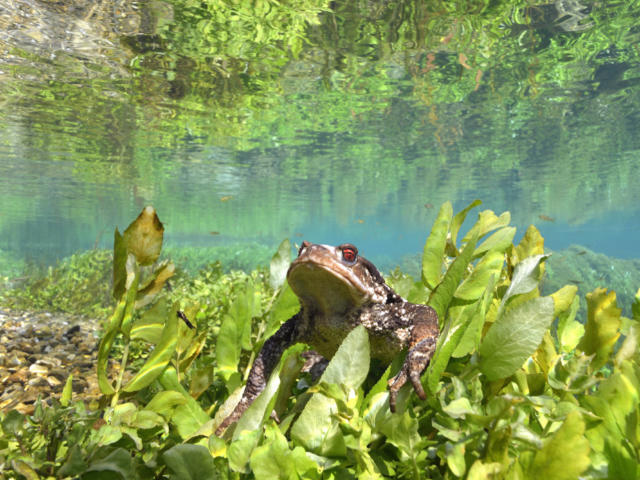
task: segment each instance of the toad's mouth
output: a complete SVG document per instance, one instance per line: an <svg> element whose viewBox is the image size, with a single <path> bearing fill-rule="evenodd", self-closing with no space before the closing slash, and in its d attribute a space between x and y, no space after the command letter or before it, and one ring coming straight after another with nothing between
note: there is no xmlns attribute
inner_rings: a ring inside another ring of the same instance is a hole
<svg viewBox="0 0 640 480"><path fill-rule="evenodd" d="M289 269L288 281L295 294L304 302L309 303L326 312L332 311L337 312L360 306L370 298L368 290L359 278L349 269L339 264L334 264L330 266L310 260L299 260Z"/></svg>

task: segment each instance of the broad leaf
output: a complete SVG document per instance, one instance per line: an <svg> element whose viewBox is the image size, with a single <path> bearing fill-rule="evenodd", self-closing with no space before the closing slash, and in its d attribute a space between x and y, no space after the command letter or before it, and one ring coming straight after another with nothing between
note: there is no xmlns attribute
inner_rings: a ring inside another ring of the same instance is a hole
<svg viewBox="0 0 640 480"><path fill-rule="evenodd" d="M277 251L272 258L270 264L270 274L269 281L271 286L274 290L280 287L285 283L287 271L291 260L291 245L289 239L285 239L280 244Z"/></svg>
<svg viewBox="0 0 640 480"><path fill-rule="evenodd" d="M117 474L124 480L131 480L136 479L135 470L130 453L126 450L122 448L117 448L101 460L91 464L85 473L89 473L100 472L99 476L90 478L116 478L118 477L109 476L109 474Z"/></svg>
<svg viewBox="0 0 640 480"><path fill-rule="evenodd" d="M450 236L449 240L453 248L457 250L457 236L460 228L464 222L469 211L478 206L482 204L482 200L477 199L472 202L466 207L455 215L451 221L450 232Z"/></svg>
<svg viewBox="0 0 640 480"><path fill-rule="evenodd" d="M291 450L284 436L276 426L269 426L265 432L265 441L262 446L255 448L251 455L250 462L252 472L258 480L280 479L285 480L299 478L311 479L319 477L317 464L306 455L304 449L299 446Z"/></svg>
<svg viewBox="0 0 640 480"><path fill-rule="evenodd" d="M426 241L423 252L422 261L422 280L429 289L433 290L440 282L442 275L442 263L447 240L447 235L453 214L451 202L446 202L441 207L430 234Z"/></svg>
<svg viewBox="0 0 640 480"><path fill-rule="evenodd" d="M488 282L491 277L498 278L503 267L504 261L504 253L499 251L491 251L481 258L470 274L458 287L455 292L455 297L461 299L471 301L478 299L485 292Z"/></svg>
<svg viewBox="0 0 640 480"><path fill-rule="evenodd" d="M97 362L97 374L99 386L102 393L106 395L111 395L116 393L109 380L107 369L109 354L116 336L120 331L124 318L128 315L133 306L137 284L135 279L134 284L121 299L112 315L106 331L103 335L99 346Z"/></svg>
<svg viewBox="0 0 640 480"><path fill-rule="evenodd" d="M551 480L573 480L579 478L581 473L585 471L590 464L589 455L590 451L589 442L584 436L585 424L580 414L574 410L568 414L564 422L550 440L546 441L541 450L536 452L534 460L529 472L528 478Z"/></svg>
<svg viewBox="0 0 640 480"><path fill-rule="evenodd" d="M159 256L162 248L163 236L164 228L157 215L155 210L151 205L144 208L135 221L128 226L123 235L124 241L128 252L133 254L136 258L138 264L144 266L153 264Z"/></svg>
<svg viewBox="0 0 640 480"><path fill-rule="evenodd" d="M244 413L239 420L233 435L234 440L238 439L241 433L245 431L250 431L259 430L263 423L270 415L276 399L275 396L278 390L280 383L280 378L277 370L274 370L264 389Z"/></svg>
<svg viewBox="0 0 640 480"><path fill-rule="evenodd" d="M599 288L586 295L587 303L587 321L585 327L585 334L577 347L588 355L596 354L592 364L594 369L598 369L606 364L617 340L620 335L619 329L621 325L621 311L616 304L616 294L612 291L607 293L606 288Z"/></svg>
<svg viewBox="0 0 640 480"><path fill-rule="evenodd" d="M517 255L516 261L518 262L524 259L535 255L544 254L544 240L539 231L534 225L530 225L524 235L519 244L515 247L516 257Z"/></svg>
<svg viewBox="0 0 640 480"><path fill-rule="evenodd" d="M350 332L340 346L321 377L319 382L333 383L348 389L357 389L366 378L369 367L369 347L368 334L364 326L358 326ZM316 392L310 399L291 430L291 437L308 450L317 451L325 444L325 450L334 448L331 426L334 422L331 417L337 410L336 401Z"/></svg>
<svg viewBox="0 0 640 480"><path fill-rule="evenodd" d="M489 251L492 250L504 253L511 245L516 232L516 227L503 227L497 231L481 243L476 249L473 256L475 258L479 257Z"/></svg>
<svg viewBox="0 0 640 480"><path fill-rule="evenodd" d="M169 478L176 480L194 480L213 479L218 478L213 458L206 447L201 445L183 444L178 444L161 454L171 474Z"/></svg>
<svg viewBox="0 0 640 480"><path fill-rule="evenodd" d="M541 254L526 258L517 264L515 267L511 282L502 299L502 305L504 306L509 298L515 295L527 293L531 291L537 287L541 278L540 263L550 256Z"/></svg>
<svg viewBox="0 0 640 480"><path fill-rule="evenodd" d="M438 340L435 353L425 374L427 378L427 384L429 390L433 395L437 390L439 380L447 365L453 353L456 349L467 328L471 325L471 320L476 316L481 308L482 303L479 299L474 304L458 307L450 311L442 331Z"/></svg>
<svg viewBox="0 0 640 480"><path fill-rule="evenodd" d="M137 391L147 386L161 374L171 359L175 351L177 342L178 323L177 310L178 304L176 303L167 317L159 343L157 344L145 363L135 376L126 385L123 390L126 392L132 392Z"/></svg>
<svg viewBox="0 0 640 480"><path fill-rule="evenodd" d="M163 288L167 280L173 276L175 272L175 265L169 261L165 261L155 269L153 274L147 281L146 285L138 291L135 307L137 308L141 308L153 302L157 295Z"/></svg>
<svg viewBox="0 0 640 480"><path fill-rule="evenodd" d="M507 226L510 222L510 212L503 212L498 218L492 210L486 210L479 213L477 221L465 235L462 240L462 244L468 241L475 236L478 240L491 231Z"/></svg>
<svg viewBox="0 0 640 480"><path fill-rule="evenodd" d="M549 297L537 297L508 310L494 322L484 338L479 348L480 360L480 368L490 381L510 376L523 364L525 360L535 352L542 339L545 332L549 327L554 317L554 306L553 299Z"/></svg>
<svg viewBox="0 0 640 480"><path fill-rule="evenodd" d="M130 333L130 339L142 339L154 345L159 343L165 323L166 318L169 314L166 298L162 297L149 309L134 321Z"/></svg>
<svg viewBox="0 0 640 480"><path fill-rule="evenodd" d="M162 416L169 421L176 407L186 404L186 398L180 392L172 391L161 391L156 394L146 406L145 409L152 411Z"/></svg>
<svg viewBox="0 0 640 480"><path fill-rule="evenodd" d="M475 248L476 238L474 237L466 244L464 249L461 254L457 257L449 267L441 283L436 288L431 297L430 304L435 310L438 315L440 325L443 325L446 311L460 282L467 271L467 267L472 257Z"/></svg>
<svg viewBox="0 0 640 480"><path fill-rule="evenodd" d="M177 392L183 396L184 400L184 404L177 406L172 416L172 423L176 428L181 438L184 439L188 438L200 429L200 427L211 419L194 398L190 396L178 380L177 373L174 367L170 366L164 369L164 370L159 378L159 382L165 390Z"/></svg>

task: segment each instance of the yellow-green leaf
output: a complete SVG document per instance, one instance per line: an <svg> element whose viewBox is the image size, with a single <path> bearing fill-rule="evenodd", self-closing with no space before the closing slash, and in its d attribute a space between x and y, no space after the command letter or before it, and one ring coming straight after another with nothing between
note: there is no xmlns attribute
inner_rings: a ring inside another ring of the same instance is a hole
<svg viewBox="0 0 640 480"><path fill-rule="evenodd" d="M170 311L165 324L160 341L156 346L145 363L135 376L130 380L123 390L127 392L133 392L141 389L147 386L161 374L169 362L175 351L177 340L178 321L176 304Z"/></svg>
<svg viewBox="0 0 640 480"><path fill-rule="evenodd" d="M544 240L539 231L534 225L530 225L525 233L518 246L515 247L515 251L517 256L517 261L521 261L526 258L531 256L544 254Z"/></svg>
<svg viewBox="0 0 640 480"><path fill-rule="evenodd" d="M509 377L523 364L525 360L535 352L542 340L554 317L554 309L553 300L549 297L536 297L508 310L496 320L487 333L482 342L479 349L481 371L491 380Z"/></svg>
<svg viewBox="0 0 640 480"><path fill-rule="evenodd" d="M473 269L471 273L458 287L455 292L454 296L460 299L472 301L478 299L485 291L488 281L493 276L498 279L504 263L504 253L499 251L490 251L481 259Z"/></svg>
<svg viewBox="0 0 640 480"><path fill-rule="evenodd" d="M442 264L447 240L447 236L453 213L451 202L446 202L441 207L430 234L425 244L422 259L422 279L426 286L432 290L439 284L442 277Z"/></svg>
<svg viewBox="0 0 640 480"><path fill-rule="evenodd" d="M70 374L67 379L60 398L60 404L65 407L69 405L72 397L72 388L73 374Z"/></svg>
<svg viewBox="0 0 640 480"><path fill-rule="evenodd" d="M151 303L164 286L167 280L173 276L175 272L175 265L169 261L165 261L155 269L154 273L148 280L146 285L138 291L136 301L135 308L141 308Z"/></svg>
<svg viewBox="0 0 640 480"><path fill-rule="evenodd" d="M579 412L575 410L568 414L563 424L535 455L534 459L529 472L528 478L551 480L576 480L590 465L589 455L590 451L589 442L584 436L585 424Z"/></svg>
<svg viewBox="0 0 640 480"><path fill-rule="evenodd" d="M574 285L566 285L560 289L552 294L550 295L554 300L554 306L555 310L554 313L557 317L562 312L564 312L570 308L575 298L578 288Z"/></svg>
<svg viewBox="0 0 640 480"><path fill-rule="evenodd" d="M585 327L585 334L577 347L588 355L595 354L592 366L596 370L606 364L617 340L620 335L619 329L621 325L621 311L616 304L616 295L614 291L609 292L604 288L599 288L586 295L587 303L587 321Z"/></svg>

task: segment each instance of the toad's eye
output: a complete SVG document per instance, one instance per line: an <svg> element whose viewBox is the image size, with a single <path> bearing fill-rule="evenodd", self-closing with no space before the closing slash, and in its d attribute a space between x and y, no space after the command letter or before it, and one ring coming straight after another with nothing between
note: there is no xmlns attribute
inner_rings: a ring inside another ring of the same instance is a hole
<svg viewBox="0 0 640 480"><path fill-rule="evenodd" d="M298 256L300 256L305 249L311 245L311 243L305 240L306 241L303 241L298 251Z"/></svg>
<svg viewBox="0 0 640 480"><path fill-rule="evenodd" d="M356 261L358 252L356 247L352 245L348 244L341 247L342 255L343 259L347 262L349 263L353 263Z"/></svg>

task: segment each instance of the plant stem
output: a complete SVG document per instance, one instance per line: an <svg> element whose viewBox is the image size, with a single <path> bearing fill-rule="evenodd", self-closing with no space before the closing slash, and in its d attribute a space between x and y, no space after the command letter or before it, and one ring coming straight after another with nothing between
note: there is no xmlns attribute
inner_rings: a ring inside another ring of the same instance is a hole
<svg viewBox="0 0 640 480"><path fill-rule="evenodd" d="M115 407L118 401L121 387L126 367L128 357L129 349L129 342L127 342L124 347L123 355L122 360L120 364L120 371L116 383L115 389L116 391L112 399L111 404L112 407Z"/></svg>

